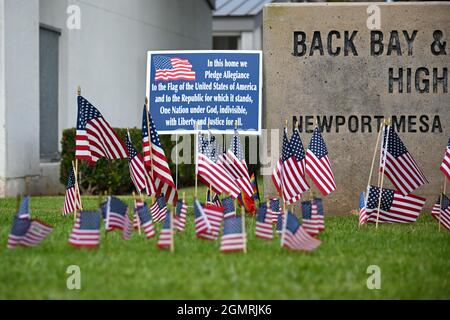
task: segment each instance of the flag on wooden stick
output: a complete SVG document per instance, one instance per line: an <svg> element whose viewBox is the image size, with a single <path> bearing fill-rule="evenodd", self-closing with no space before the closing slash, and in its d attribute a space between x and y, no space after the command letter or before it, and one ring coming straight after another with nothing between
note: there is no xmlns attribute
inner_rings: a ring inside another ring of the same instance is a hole
<svg viewBox="0 0 450 320"><path fill-rule="evenodd" d="M66 215L82 209L81 204L81 199L77 189L73 167L71 167L70 170L68 181L66 188L65 195L63 211L63 215Z"/></svg>
<svg viewBox="0 0 450 320"><path fill-rule="evenodd" d="M177 230L181 232L185 230L186 220L187 207L186 203L184 199L178 199L177 202L176 210L174 218L174 225L176 229Z"/></svg>
<svg viewBox="0 0 450 320"><path fill-rule="evenodd" d="M147 239L153 238L155 234L155 230L153 221L152 216L146 203L142 204L144 205L135 208L135 214L139 215L139 220L141 224L141 228L143 229Z"/></svg>
<svg viewBox="0 0 450 320"><path fill-rule="evenodd" d="M196 236L200 238L202 234L207 232L210 230L211 226L205 213L201 204L198 200L199 199L195 199L194 202L195 225Z"/></svg>
<svg viewBox="0 0 450 320"><path fill-rule="evenodd" d="M173 245L173 241L174 241L172 225L171 220L171 216L170 212L167 212L166 215L164 224L159 236L158 242L157 243L157 247L160 249L170 249Z"/></svg>
<svg viewBox="0 0 450 320"><path fill-rule="evenodd" d="M365 193L363 192L360 193L359 202L359 225L362 225L366 223L367 221L367 216L365 202Z"/></svg>
<svg viewBox="0 0 450 320"><path fill-rule="evenodd" d="M298 251L312 251L316 249L321 243L321 241L311 236L299 222L297 218L291 213L287 212L286 219L287 219L285 227L283 231L284 233L282 241L283 246L291 250Z"/></svg>
<svg viewBox="0 0 450 320"><path fill-rule="evenodd" d="M302 226L311 236L316 237L319 233L319 227L315 219L313 219L312 208L313 206L312 201L305 201L301 203L302 213Z"/></svg>
<svg viewBox="0 0 450 320"><path fill-rule="evenodd" d="M97 209L96 211L82 211L78 213L71 234L69 238L69 244L75 247L84 248L91 248L98 247L100 240L100 234L101 214Z"/></svg>
<svg viewBox="0 0 450 320"><path fill-rule="evenodd" d="M53 229L53 227L39 220L35 219L27 219L29 218L21 219L16 216L13 221L13 225L10 233L8 239L7 246L10 250L18 246L33 247L39 245L45 238Z"/></svg>
<svg viewBox="0 0 450 320"><path fill-rule="evenodd" d="M448 180L449 179L450 181L450 139L449 139L444 156L442 163L440 167L440 170L444 173Z"/></svg>
<svg viewBox="0 0 450 320"><path fill-rule="evenodd" d="M245 230L243 230L242 216L234 216L236 217L231 217L224 220L224 224L223 231L221 239L220 252L242 252L246 250L246 239Z"/></svg>
<svg viewBox="0 0 450 320"><path fill-rule="evenodd" d="M432 212L432 216L443 226L448 230L450 230L450 200L445 194L441 194L434 206L433 205Z"/></svg>
<svg viewBox="0 0 450 320"><path fill-rule="evenodd" d="M272 216L268 216L267 204L262 202L259 206L256 217L255 236L262 239L271 240L273 239L273 227Z"/></svg>
<svg viewBox="0 0 450 320"><path fill-rule="evenodd" d="M152 215L154 221L157 222L164 220L168 211L167 208L164 195L160 195L156 200L154 204L150 207L150 211Z"/></svg>

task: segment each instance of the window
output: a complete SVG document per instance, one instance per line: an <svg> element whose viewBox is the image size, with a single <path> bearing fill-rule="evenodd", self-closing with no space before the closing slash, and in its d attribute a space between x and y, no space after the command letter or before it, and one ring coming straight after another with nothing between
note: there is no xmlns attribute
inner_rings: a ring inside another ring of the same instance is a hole
<svg viewBox="0 0 450 320"><path fill-rule="evenodd" d="M41 26L39 36L39 45L40 59L39 63L40 91L40 131L39 135L40 141L40 154L41 162L49 162L58 161L60 157L58 150L59 143L58 138L58 77L59 63L58 59L59 53L59 40L60 32L50 27L45 26Z"/></svg>
<svg viewBox="0 0 450 320"><path fill-rule="evenodd" d="M237 50L239 45L239 37L237 36L213 36L213 49L216 50Z"/></svg>

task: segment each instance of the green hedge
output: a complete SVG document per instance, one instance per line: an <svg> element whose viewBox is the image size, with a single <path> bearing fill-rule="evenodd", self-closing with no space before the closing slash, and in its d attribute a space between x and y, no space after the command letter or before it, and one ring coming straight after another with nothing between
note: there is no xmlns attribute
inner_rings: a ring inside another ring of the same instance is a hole
<svg viewBox="0 0 450 320"><path fill-rule="evenodd" d="M82 194L102 194L106 191L110 194L130 194L134 189L129 173L128 160L119 160L109 161L105 159L100 159L95 166L89 166L86 161L79 161L78 165L80 174L80 187ZM60 182L66 186L71 163L74 159L75 151L75 144L76 128L63 130L62 142L62 156L60 171ZM194 186L194 177L195 165L190 165L182 164L178 166L178 187ZM171 135L164 135L160 137L166 155L169 159L169 165L175 182L175 164L170 159L170 154L175 145L175 141L171 141ZM135 147L138 151L142 151L141 134L141 129L133 128L130 132L131 139ZM120 128L114 128L118 135L124 139L126 134L126 129ZM192 134L191 139L192 143L191 150L192 164L194 155L194 138ZM254 172L259 169L259 165L249 165L250 172ZM247 146L245 154L248 154L248 143Z"/></svg>

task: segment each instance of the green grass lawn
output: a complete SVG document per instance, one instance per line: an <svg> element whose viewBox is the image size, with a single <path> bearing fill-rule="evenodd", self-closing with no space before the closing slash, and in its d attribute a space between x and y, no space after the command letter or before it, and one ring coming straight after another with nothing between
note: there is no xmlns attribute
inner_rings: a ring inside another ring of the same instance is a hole
<svg viewBox="0 0 450 320"><path fill-rule="evenodd" d="M51 224L56 228L39 247L8 250L6 244L16 206L16 199L0 199L0 298L9 299L221 299L450 299L450 234L442 229L439 233L436 222L423 213L417 223L409 225L381 225L377 232L372 224L358 229L356 216L326 217L326 230L320 237L323 243L314 253L299 253L281 250L278 239L270 242L254 238L255 218L247 218L248 253L220 254L219 243L197 239L194 234L193 211L189 210L186 232L176 235L175 254L156 250L156 238L149 240L135 233L130 241L122 240L119 233L114 232L102 237L101 247L97 249L75 249L66 244L74 219L60 215L64 197L33 197L30 202L32 216ZM66 268L70 265L78 265L81 269L82 290L69 291L66 287ZM366 270L369 265L378 265L381 269L381 290L369 290L366 285L367 275ZM95 209L99 200L94 197L83 197L84 209ZM188 200L192 204L192 189L185 189ZM123 197L131 204L133 199Z"/></svg>

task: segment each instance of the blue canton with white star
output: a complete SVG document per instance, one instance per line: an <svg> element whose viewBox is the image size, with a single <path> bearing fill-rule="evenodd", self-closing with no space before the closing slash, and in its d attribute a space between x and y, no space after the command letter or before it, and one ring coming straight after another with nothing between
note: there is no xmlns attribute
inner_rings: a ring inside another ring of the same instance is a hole
<svg viewBox="0 0 450 320"><path fill-rule="evenodd" d="M311 219L312 217L312 206L311 201L305 201L301 203L302 214L302 218L305 219Z"/></svg>
<svg viewBox="0 0 450 320"><path fill-rule="evenodd" d="M396 158L408 153L408 151L401 140L398 135L394 130L392 126L390 126L389 133L387 131L388 126L387 128L386 126L385 133L383 136L383 145L386 146L386 139L388 139L387 150L392 156Z"/></svg>
<svg viewBox="0 0 450 320"><path fill-rule="evenodd" d="M299 130L295 128L293 136L291 137L290 144L291 145L292 153L296 158L297 161L302 161L305 157L305 151L300 137Z"/></svg>
<svg viewBox="0 0 450 320"><path fill-rule="evenodd" d="M312 151L316 157L320 159L328 154L327 148L325 142L319 129L316 127L314 130L308 149Z"/></svg>
<svg viewBox="0 0 450 320"><path fill-rule="evenodd" d="M383 191L381 197L381 205L380 210L385 211L389 211L393 201L395 191L390 189L383 189ZM374 186L370 186L369 194L367 204L367 208L370 209L377 209L379 200L380 188Z"/></svg>
<svg viewBox="0 0 450 320"><path fill-rule="evenodd" d="M78 96L78 108L77 129L80 130L85 130L87 122L93 119L97 118L102 117L102 115L91 103L81 96Z"/></svg>

